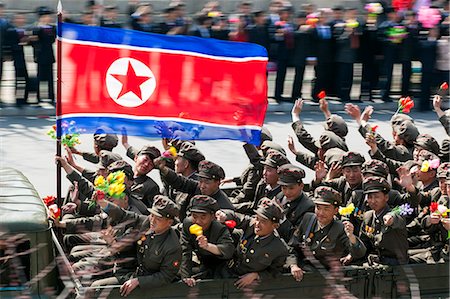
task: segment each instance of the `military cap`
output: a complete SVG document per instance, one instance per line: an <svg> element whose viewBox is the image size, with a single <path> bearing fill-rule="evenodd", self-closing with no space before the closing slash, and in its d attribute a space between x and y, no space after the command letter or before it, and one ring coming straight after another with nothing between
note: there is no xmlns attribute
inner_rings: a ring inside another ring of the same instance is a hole
<svg viewBox="0 0 450 299"><path fill-rule="evenodd" d="M279 152L275 150L269 150L266 159L260 164L266 165L273 168L277 168L285 164L286 164L290 163L286 156Z"/></svg>
<svg viewBox="0 0 450 299"><path fill-rule="evenodd" d="M423 149L421 150L420 150L418 155L418 159L417 159L419 163L421 163L426 160L432 161L431 160L439 159L439 157L433 153L427 150Z"/></svg>
<svg viewBox="0 0 450 299"><path fill-rule="evenodd" d="M281 152L282 154L286 155L286 152L280 144L279 146L279 144L269 140L265 140L261 145L261 149L267 156L267 152L270 148L271 149Z"/></svg>
<svg viewBox="0 0 450 299"><path fill-rule="evenodd" d="M346 152L342 157L341 161L341 165L342 167L359 166L363 166L361 165L365 162L365 158L360 154L356 152L354 152L348 151L350 152Z"/></svg>
<svg viewBox="0 0 450 299"><path fill-rule="evenodd" d="M179 157L183 157L184 159L198 163L201 161L205 160L205 158L203 154L197 149L195 145L189 142L185 141L181 146L180 151L179 149L178 155Z"/></svg>
<svg viewBox="0 0 450 299"><path fill-rule="evenodd" d="M195 195L192 199L191 198L189 210L192 212L207 213L214 213L220 209L219 205L215 199L209 196L205 195Z"/></svg>
<svg viewBox="0 0 450 299"><path fill-rule="evenodd" d="M364 162L362 166L362 171L363 175L367 177L372 176L376 176L380 177L387 178L389 174L389 169L387 165L387 164L382 161L374 159L372 159L372 160Z"/></svg>
<svg viewBox="0 0 450 299"><path fill-rule="evenodd" d="M420 134L414 143L414 145L420 147L429 151L435 154L435 155L439 155L440 149L439 145L437 142L431 135L427 134Z"/></svg>
<svg viewBox="0 0 450 299"><path fill-rule="evenodd" d="M363 188L364 194L372 193L382 191L380 192L387 193L390 191L391 187L389 183L385 178L372 176L372 177L365 178L363 181Z"/></svg>
<svg viewBox="0 0 450 299"><path fill-rule="evenodd" d="M348 129L347 125L345 121L341 116L334 114L331 115L331 116L327 118L326 125L326 129L333 132L340 137L343 138L348 134Z"/></svg>
<svg viewBox="0 0 450 299"><path fill-rule="evenodd" d="M222 167L210 161L204 160L199 163L199 170L198 177L203 178L216 180L220 180L224 178L225 178L225 173Z"/></svg>
<svg viewBox="0 0 450 299"><path fill-rule="evenodd" d="M105 169L111 164L116 161L121 160L122 160L122 157L118 154L105 150L101 150L99 154L100 158L99 168L104 169Z"/></svg>
<svg viewBox="0 0 450 299"><path fill-rule="evenodd" d="M259 203L258 207L255 211L256 214L266 219L276 223L279 223L283 215L283 211L282 209L276 202L265 197L260 200Z"/></svg>
<svg viewBox="0 0 450 299"><path fill-rule="evenodd" d="M154 197L154 201L152 207L148 209L149 212L157 216L162 217L173 219L179 215L179 207L171 200L166 196L161 195L157 195Z"/></svg>
<svg viewBox="0 0 450 299"><path fill-rule="evenodd" d="M413 144L416 139L419 135L419 132L416 126L410 121L404 121L398 126L394 129L398 137L402 138L405 142L409 144Z"/></svg>
<svg viewBox="0 0 450 299"><path fill-rule="evenodd" d="M330 187L324 186L320 186L315 189L314 194L314 203L319 204L325 204L332 205L336 207L340 205L342 200L341 198L341 194L332 188Z"/></svg>
<svg viewBox="0 0 450 299"><path fill-rule="evenodd" d="M95 144L104 149L108 149L110 150L117 146L118 144L118 139L117 134L113 133L112 129L105 127L99 127L93 135Z"/></svg>
<svg viewBox="0 0 450 299"><path fill-rule="evenodd" d="M390 121L392 128L395 130L396 127L400 126L403 122L408 121L412 121L410 122L414 123L414 121L409 115L400 113L398 113L393 115Z"/></svg>
<svg viewBox="0 0 450 299"><path fill-rule="evenodd" d="M272 141L273 139L272 135L269 130L268 130L266 126L265 128L264 125L261 130L261 145L264 141L269 140L267 141Z"/></svg>
<svg viewBox="0 0 450 299"><path fill-rule="evenodd" d="M332 148L339 148L345 151L348 151L347 145L345 143L342 138L337 135L333 132L329 131L324 131L319 138L319 139L316 144L316 146L317 146L323 150L326 151Z"/></svg>
<svg viewBox="0 0 450 299"><path fill-rule="evenodd" d="M444 139L440 148L439 159L440 157L441 162L450 162L450 139Z"/></svg>
<svg viewBox="0 0 450 299"><path fill-rule="evenodd" d="M437 177L440 178L446 178L448 171L449 173L450 164L449 162L445 162L440 165L437 170Z"/></svg>
<svg viewBox="0 0 450 299"><path fill-rule="evenodd" d="M147 145L146 145L139 150L138 155L148 155L152 160L157 158L162 155L161 154L159 149L153 146Z"/></svg>
<svg viewBox="0 0 450 299"><path fill-rule="evenodd" d="M295 184L302 183L302 179L306 176L304 170L297 166L290 164L285 164L278 168L277 172L279 176L278 184L281 185L291 185Z"/></svg>
<svg viewBox="0 0 450 299"><path fill-rule="evenodd" d="M40 16L53 14L54 12L49 7L45 6L40 6L36 9L36 13Z"/></svg>
<svg viewBox="0 0 450 299"><path fill-rule="evenodd" d="M195 141L193 140L183 140L172 138L168 138L167 141L168 141L168 145L171 146L175 147L177 151L179 151L184 142L188 142L194 145L195 145Z"/></svg>
<svg viewBox="0 0 450 299"><path fill-rule="evenodd" d="M125 161L123 160L118 160L109 165L107 169L110 173L118 171L124 171L124 172L128 179L133 179L134 175L133 171L132 166Z"/></svg>
<svg viewBox="0 0 450 299"><path fill-rule="evenodd" d="M328 150L327 150L324 155L324 161L327 166L330 167L334 164L336 163L340 163L343 155L346 154L344 153L346 152L339 148L332 148Z"/></svg>

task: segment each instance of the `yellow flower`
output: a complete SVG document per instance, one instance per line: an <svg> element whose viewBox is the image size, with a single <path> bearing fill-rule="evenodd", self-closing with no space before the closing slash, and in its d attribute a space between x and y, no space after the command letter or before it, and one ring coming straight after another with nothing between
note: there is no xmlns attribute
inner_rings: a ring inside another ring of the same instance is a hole
<svg viewBox="0 0 450 299"><path fill-rule="evenodd" d="M103 176L97 176L94 182L94 185L97 186L103 186L105 184L105 180Z"/></svg>
<svg viewBox="0 0 450 299"><path fill-rule="evenodd" d="M199 236L203 234L203 231L201 226L197 224L192 224L189 228L189 232L194 235Z"/></svg>
<svg viewBox="0 0 450 299"><path fill-rule="evenodd" d="M173 157L177 157L177 151L175 147L171 146L168 151L169 151L172 156Z"/></svg>
<svg viewBox="0 0 450 299"><path fill-rule="evenodd" d="M344 207L339 207L339 214L343 216L347 216L351 214L354 211L355 207L353 203L350 203L348 206Z"/></svg>
<svg viewBox="0 0 450 299"><path fill-rule="evenodd" d="M120 197L125 190L125 185L123 184L114 183L110 185L109 184L108 193L109 195L115 197Z"/></svg>
<svg viewBox="0 0 450 299"><path fill-rule="evenodd" d="M108 182L112 182L113 178L114 178L114 174L112 173L111 173L107 176L107 180Z"/></svg>
<svg viewBox="0 0 450 299"><path fill-rule="evenodd" d="M420 171L426 173L424 172L428 172L430 165L429 166L429 161L427 160L425 160L422 164Z"/></svg>
<svg viewBox="0 0 450 299"><path fill-rule="evenodd" d="M124 183L125 175L123 171L119 171L118 173L117 171L116 177L116 181L118 184L122 184Z"/></svg>

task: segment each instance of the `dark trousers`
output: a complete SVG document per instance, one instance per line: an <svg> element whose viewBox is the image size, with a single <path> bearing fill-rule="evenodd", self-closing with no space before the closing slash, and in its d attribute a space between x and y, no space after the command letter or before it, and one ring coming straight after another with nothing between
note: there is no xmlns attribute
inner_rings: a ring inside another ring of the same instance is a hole
<svg viewBox="0 0 450 299"><path fill-rule="evenodd" d="M301 64L303 65L299 65L295 66L295 73L293 86L292 93L292 100L295 100L302 97L302 90L305 67L305 64Z"/></svg>
<svg viewBox="0 0 450 299"><path fill-rule="evenodd" d="M431 88L433 77L433 73L431 72L422 72L421 87L421 93L419 105L419 110L422 111L431 111L430 97L431 95Z"/></svg>
<svg viewBox="0 0 450 299"><path fill-rule="evenodd" d="M277 70L275 86L275 92L274 97L277 101L281 100L284 89L284 84L286 75L287 67L287 63L288 61L284 59L279 59L277 63Z"/></svg>
<svg viewBox="0 0 450 299"><path fill-rule="evenodd" d="M376 62L375 57L372 57L365 60L363 60L362 67L361 90L361 96L367 96L371 99L372 98L373 90L377 88L379 76L379 67L377 63Z"/></svg>
<svg viewBox="0 0 450 299"><path fill-rule="evenodd" d="M353 82L353 63L339 63L338 66L338 81L337 79L338 85L338 90L337 90L339 98L342 100L340 101L347 102L351 100L350 95Z"/></svg>
<svg viewBox="0 0 450 299"><path fill-rule="evenodd" d="M28 77L28 73L26 68L23 68L15 67L15 90L16 104L19 105L26 104L28 99L29 90L28 85L29 78Z"/></svg>
<svg viewBox="0 0 450 299"><path fill-rule="evenodd" d="M54 90L53 69L53 64L38 64L38 71L37 73L39 85L38 83L38 89L37 94L38 102L42 101L41 100L40 88L41 82L46 81L48 84L48 98L53 102L55 101Z"/></svg>
<svg viewBox="0 0 450 299"><path fill-rule="evenodd" d="M318 96L319 92L324 91L327 93L333 81L331 77L329 72L332 67L332 63L320 63L316 65L315 70L316 78L313 90L313 92L312 96L314 100L318 101Z"/></svg>
<svg viewBox="0 0 450 299"><path fill-rule="evenodd" d="M383 81L384 81L382 85L382 100L389 100L390 91L392 83L392 77L393 69L395 61L396 49L392 47L389 46L385 48L384 54Z"/></svg>
<svg viewBox="0 0 450 299"><path fill-rule="evenodd" d="M402 74L401 93L403 97L408 96L411 94L409 93L410 87L410 80L412 72L411 61L409 60L407 61L402 61Z"/></svg>

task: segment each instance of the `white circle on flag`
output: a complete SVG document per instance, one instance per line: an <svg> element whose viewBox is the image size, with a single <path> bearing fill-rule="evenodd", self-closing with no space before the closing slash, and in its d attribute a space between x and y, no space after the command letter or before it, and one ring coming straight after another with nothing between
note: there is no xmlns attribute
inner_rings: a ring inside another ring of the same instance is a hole
<svg viewBox="0 0 450 299"><path fill-rule="evenodd" d="M108 68L105 79L108 93L111 98L119 105L127 107L136 107L145 103L152 95L156 87L156 79L150 68L142 62L133 58L126 57L115 60Z"/></svg>

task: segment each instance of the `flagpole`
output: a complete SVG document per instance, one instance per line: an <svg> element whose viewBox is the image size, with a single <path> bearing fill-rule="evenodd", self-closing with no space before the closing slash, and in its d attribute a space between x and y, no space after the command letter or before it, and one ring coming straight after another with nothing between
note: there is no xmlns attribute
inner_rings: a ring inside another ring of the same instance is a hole
<svg viewBox="0 0 450 299"><path fill-rule="evenodd" d="M57 7L57 85L56 108L56 131L57 135L56 144L56 152L57 156L61 157L61 137L62 133L60 117L61 115L61 73L62 69L61 62L62 52L61 43L62 45L61 39L62 33L61 35L62 12L62 5L61 0L59 0ZM57 204L60 208L62 206L62 202L61 189L62 189L61 182L61 164L62 163L58 162L56 168L56 180Z"/></svg>

